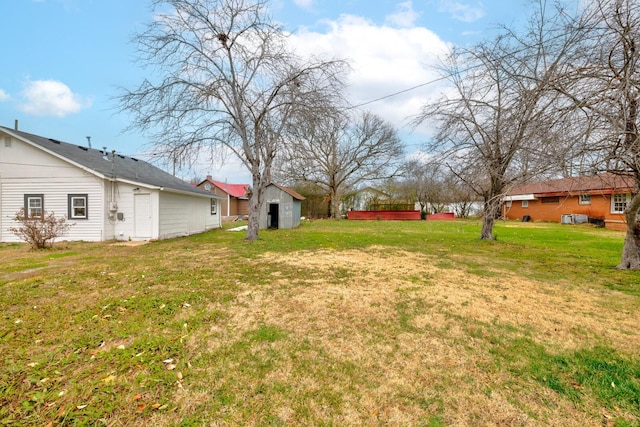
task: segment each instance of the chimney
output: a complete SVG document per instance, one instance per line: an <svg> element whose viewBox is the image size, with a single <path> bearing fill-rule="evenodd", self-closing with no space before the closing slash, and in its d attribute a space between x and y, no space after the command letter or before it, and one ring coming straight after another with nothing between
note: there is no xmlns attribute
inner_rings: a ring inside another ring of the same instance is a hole
<svg viewBox="0 0 640 427"><path fill-rule="evenodd" d="M211 175L207 175L206 178L207 181L212 181L212 177Z"/></svg>
<svg viewBox="0 0 640 427"><path fill-rule="evenodd" d="M14 128L17 132L19 130L18 127L18 119L15 119L14 124Z"/></svg>

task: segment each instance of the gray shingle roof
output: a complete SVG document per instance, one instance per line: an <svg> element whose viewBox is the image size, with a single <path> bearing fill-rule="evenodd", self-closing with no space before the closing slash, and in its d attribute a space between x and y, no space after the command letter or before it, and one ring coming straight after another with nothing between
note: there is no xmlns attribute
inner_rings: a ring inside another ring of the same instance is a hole
<svg viewBox="0 0 640 427"><path fill-rule="evenodd" d="M140 184L192 193L214 197L211 193L200 189L142 160L110 152L72 144L0 126L0 130L27 140L31 143L107 178L112 178L129 181Z"/></svg>

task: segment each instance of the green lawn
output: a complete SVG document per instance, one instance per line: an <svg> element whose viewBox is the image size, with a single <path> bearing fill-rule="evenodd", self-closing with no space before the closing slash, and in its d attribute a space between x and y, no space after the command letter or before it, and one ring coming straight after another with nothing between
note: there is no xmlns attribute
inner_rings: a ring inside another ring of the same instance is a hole
<svg viewBox="0 0 640 427"><path fill-rule="evenodd" d="M487 425L640 426L640 272L616 271L623 243L623 233L583 226L533 223L499 222L495 229L497 241L479 241L480 222L312 221L294 230L263 231L259 242L245 243L244 234L218 230L200 235L134 246L110 243L57 243L52 250L32 251L25 245L0 244L0 349L4 366L0 373L0 422L9 425L172 425L181 426L222 425Z"/></svg>

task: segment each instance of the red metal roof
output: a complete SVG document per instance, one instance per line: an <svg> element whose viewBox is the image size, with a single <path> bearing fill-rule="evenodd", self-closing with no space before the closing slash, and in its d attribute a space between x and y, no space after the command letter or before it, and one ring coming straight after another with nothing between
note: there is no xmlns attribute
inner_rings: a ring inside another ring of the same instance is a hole
<svg viewBox="0 0 640 427"><path fill-rule="evenodd" d="M538 182L522 185L514 188L506 194L510 196L529 194L549 196L564 195L595 194L607 194L631 192L634 188L634 184L633 177L626 175L617 175L609 173L603 174L578 176Z"/></svg>
<svg viewBox="0 0 640 427"><path fill-rule="evenodd" d="M219 189L232 196L238 198L247 198L247 191L250 186L249 184L230 184L210 179L205 181L207 181L219 188Z"/></svg>

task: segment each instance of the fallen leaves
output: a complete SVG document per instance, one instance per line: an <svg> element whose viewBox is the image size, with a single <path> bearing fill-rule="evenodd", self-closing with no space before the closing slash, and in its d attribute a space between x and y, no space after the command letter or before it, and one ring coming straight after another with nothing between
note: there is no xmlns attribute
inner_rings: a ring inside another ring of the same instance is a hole
<svg viewBox="0 0 640 427"><path fill-rule="evenodd" d="M177 366L174 360L175 359L170 358L169 359L163 360L163 362L165 369L170 370L174 370L176 367Z"/></svg>

